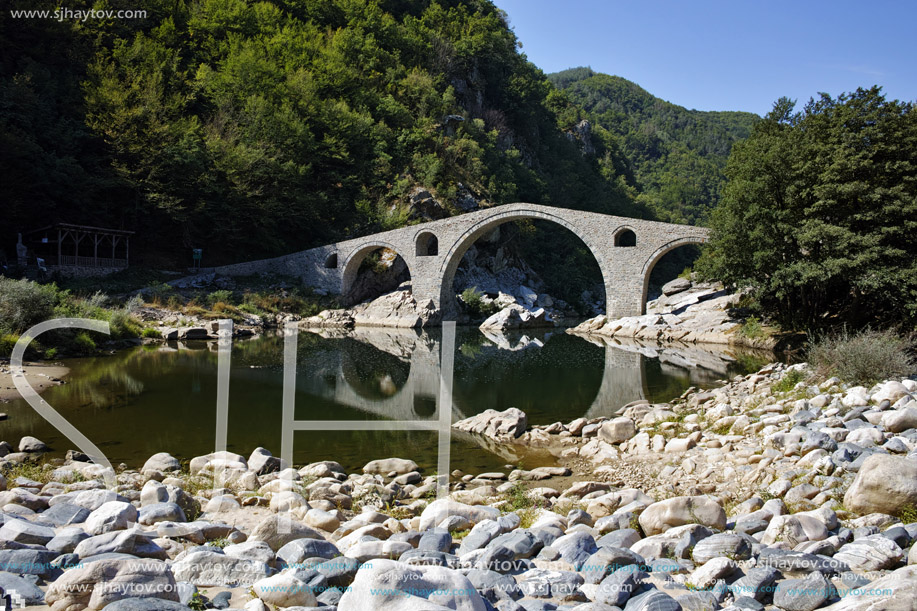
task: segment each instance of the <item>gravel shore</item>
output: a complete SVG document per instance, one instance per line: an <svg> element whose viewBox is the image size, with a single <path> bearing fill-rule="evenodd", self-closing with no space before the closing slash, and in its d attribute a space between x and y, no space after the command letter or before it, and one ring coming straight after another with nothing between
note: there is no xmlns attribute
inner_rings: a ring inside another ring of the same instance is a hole
<svg viewBox="0 0 917 611"><path fill-rule="evenodd" d="M530 427L522 411L486 412L453 426L490 444L541 448L557 456L557 465L527 469L518 464L499 473L450 473L450 496L436 499L435 475L422 473L408 457L371 460L359 473L348 473L334 460L290 467L261 447L246 457L226 451L198 457L185 464L165 453L155 454L140 469L120 469L107 489L104 470L77 453L41 464L42 442L31 438L0 446L5 477L0 483L0 588L36 609L117 611L222 608L266 611L270 609L550 611L777 609L789 611L857 609L896 610L917 608L917 381L891 379L868 389L814 378L804 365L772 365L710 391L690 391L668 404L632 403L618 417Z"/></svg>

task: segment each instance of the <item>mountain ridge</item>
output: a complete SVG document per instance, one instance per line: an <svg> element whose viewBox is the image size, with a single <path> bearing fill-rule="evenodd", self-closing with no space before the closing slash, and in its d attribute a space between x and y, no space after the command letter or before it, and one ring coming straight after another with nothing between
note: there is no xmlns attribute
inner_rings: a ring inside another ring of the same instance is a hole
<svg viewBox="0 0 917 611"><path fill-rule="evenodd" d="M584 111L582 117L598 128L609 132L629 162L637 187L642 191L639 199L651 209L660 220L676 222L702 223L719 200L719 191L725 179L722 172L733 144L747 137L759 116L743 111L704 111L686 108L655 96L639 85L622 77L597 72L588 67L578 67L546 75L548 79L576 105Z"/></svg>

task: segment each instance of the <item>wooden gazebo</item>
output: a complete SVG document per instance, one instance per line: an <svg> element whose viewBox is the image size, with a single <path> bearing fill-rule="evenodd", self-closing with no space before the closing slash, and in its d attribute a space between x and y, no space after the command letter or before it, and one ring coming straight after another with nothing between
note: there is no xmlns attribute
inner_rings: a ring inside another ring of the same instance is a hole
<svg viewBox="0 0 917 611"><path fill-rule="evenodd" d="M82 267L120 269L128 267L129 259L129 238L135 232L131 231L65 223L59 223L28 232L30 242L36 251L44 251L47 264L60 267ZM53 250L56 243L56 254Z"/></svg>

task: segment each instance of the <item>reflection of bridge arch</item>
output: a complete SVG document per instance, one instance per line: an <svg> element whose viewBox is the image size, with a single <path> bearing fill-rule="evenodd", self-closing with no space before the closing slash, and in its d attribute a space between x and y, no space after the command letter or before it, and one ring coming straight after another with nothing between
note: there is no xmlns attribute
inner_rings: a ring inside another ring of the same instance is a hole
<svg viewBox="0 0 917 611"><path fill-rule="evenodd" d="M375 418L397 420L420 420L428 418L437 408L440 386L440 342L429 335L408 329L357 328L352 330L326 330L319 332L322 336L343 341L358 341L410 363L410 372L404 384L390 397L372 398L352 387L343 370L344 365L340 351L323 350L313 355L300 357L299 367L310 374L297 376L297 391L361 411ZM589 418L614 416L625 404L644 399L651 400L645 358L659 358L663 366L686 371L692 384L709 383L728 375L730 365L735 359L729 352L705 349L694 345L680 347L673 345L659 346L655 344L609 338L589 338L604 347L604 366L602 379L595 397L585 413L569 413L562 419L567 422L581 416ZM247 368L233 371L233 376L280 383L275 370ZM468 417L454 402L450 409L452 422Z"/></svg>

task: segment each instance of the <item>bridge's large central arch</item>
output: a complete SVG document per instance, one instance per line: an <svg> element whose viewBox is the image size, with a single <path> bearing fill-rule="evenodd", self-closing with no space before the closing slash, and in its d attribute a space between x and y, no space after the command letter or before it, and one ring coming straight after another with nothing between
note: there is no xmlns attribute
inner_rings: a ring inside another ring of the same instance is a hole
<svg viewBox="0 0 917 611"><path fill-rule="evenodd" d="M570 231L586 245L596 262L602 274L603 282L607 288L609 281L609 275L605 268L603 259L599 254L598 245L593 245L583 238L576 227L560 216L533 209L517 208L484 219L471 226L459 236L443 259L440 268L440 287L439 304L445 316L452 316L457 312L453 284L456 272L466 252L478 239L503 224L519 220L542 220L554 223Z"/></svg>

